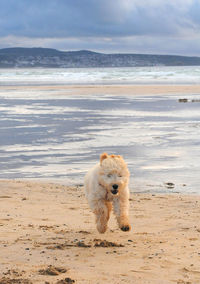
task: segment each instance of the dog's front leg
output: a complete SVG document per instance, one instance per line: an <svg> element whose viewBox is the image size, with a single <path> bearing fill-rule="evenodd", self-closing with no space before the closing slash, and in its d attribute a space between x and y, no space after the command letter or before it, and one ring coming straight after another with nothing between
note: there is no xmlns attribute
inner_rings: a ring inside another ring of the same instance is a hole
<svg viewBox="0 0 200 284"><path fill-rule="evenodd" d="M119 196L115 199L113 201L114 212L116 216L117 220L119 226L122 231L129 231L131 230L131 226L129 220L129 201L128 196L123 196L123 198Z"/></svg>
<svg viewBox="0 0 200 284"><path fill-rule="evenodd" d="M109 218L110 214L111 206L108 202L106 202L103 200L99 200L97 203L96 201L94 213L96 217L97 231L98 229L99 233L105 233L105 232L107 229L107 225Z"/></svg>

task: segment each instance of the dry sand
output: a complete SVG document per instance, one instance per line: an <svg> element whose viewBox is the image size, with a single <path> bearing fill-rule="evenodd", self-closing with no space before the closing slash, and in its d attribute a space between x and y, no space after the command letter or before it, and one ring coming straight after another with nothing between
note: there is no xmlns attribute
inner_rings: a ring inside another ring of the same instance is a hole
<svg viewBox="0 0 200 284"><path fill-rule="evenodd" d="M103 84L101 85L67 85L37 86L0 86L0 91L24 90L33 91L41 90L46 91L61 91L64 95L68 94L69 95L97 95L101 94L116 95L149 95L172 94L200 94L200 85L107 85Z"/></svg>
<svg viewBox="0 0 200 284"><path fill-rule="evenodd" d="M169 195L139 194L132 194L130 200L130 215L132 227L132 232L123 232L118 229L114 216L110 219L108 232L100 234L95 230L94 218L85 200L82 187L73 188L51 183L40 183L21 181L1 180L0 185L0 283L89 283L93 284L104 283L176 283L180 284L187 283L200 283L200 220L199 216L200 196L173 194Z"/></svg>

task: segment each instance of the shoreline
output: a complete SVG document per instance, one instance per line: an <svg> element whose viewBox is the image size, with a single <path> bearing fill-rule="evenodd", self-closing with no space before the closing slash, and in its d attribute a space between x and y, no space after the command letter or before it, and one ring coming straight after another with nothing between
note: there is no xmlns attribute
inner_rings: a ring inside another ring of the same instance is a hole
<svg viewBox="0 0 200 284"><path fill-rule="evenodd" d="M184 95L189 94L200 94L200 85L191 85L193 84L179 85L168 84L164 85L154 84L150 85L146 84L142 84L128 85L129 84L120 85L122 84L116 85L115 84L111 85L102 84L96 85L83 85L78 85L24 85L18 86L20 85L6 86L0 86L0 91L8 90L12 91L13 90L25 90L29 89L37 91L37 90L48 91L58 91L62 90L67 92L63 94L58 93L61 95L98 95L102 94L117 95L155 95L170 94L174 94L178 95L180 94Z"/></svg>
<svg viewBox="0 0 200 284"><path fill-rule="evenodd" d="M84 284L89 283L96 283L97 279L99 284L112 283L158 284L163 283L198 283L200 274L199 263L200 232L199 213L200 196L194 195L170 194L130 194L130 217L132 230L125 233L118 229L115 218L112 213L108 231L104 234L99 234L95 229L94 217L89 208L84 195L83 187L70 187L57 184L18 180L0 180L0 186L1 190L0 197L1 214L0 221L0 244L1 248L0 283L45 283L61 284L68 277L76 283Z"/></svg>

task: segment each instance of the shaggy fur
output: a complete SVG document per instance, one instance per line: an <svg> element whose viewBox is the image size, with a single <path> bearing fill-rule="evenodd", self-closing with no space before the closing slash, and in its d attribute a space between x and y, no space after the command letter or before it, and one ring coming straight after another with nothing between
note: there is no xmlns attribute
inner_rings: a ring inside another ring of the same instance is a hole
<svg viewBox="0 0 200 284"><path fill-rule="evenodd" d="M96 217L97 230L101 233L104 233L107 229L107 225L110 215L112 208L113 207L117 220L119 226L122 231L129 231L131 228L129 221L129 190L128 186L129 178L129 172L126 164L121 156L117 155L108 155L107 153L103 153L100 157L100 163L96 164L85 176L85 194L88 201L89 205Z"/></svg>

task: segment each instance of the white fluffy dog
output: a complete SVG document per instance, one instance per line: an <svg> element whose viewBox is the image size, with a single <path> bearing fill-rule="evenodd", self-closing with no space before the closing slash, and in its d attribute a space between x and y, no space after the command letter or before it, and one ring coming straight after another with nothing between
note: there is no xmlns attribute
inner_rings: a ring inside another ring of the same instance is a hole
<svg viewBox="0 0 200 284"><path fill-rule="evenodd" d="M85 176L85 194L88 201L89 205L96 217L97 230L101 233L104 233L107 229L107 225L113 205L114 212L116 216L117 220L119 226L122 231L129 231L131 228L129 221L129 190L128 186L129 178L129 172L126 164L121 156L117 155L108 155L107 153L103 153L100 157L100 163L96 164Z"/></svg>

